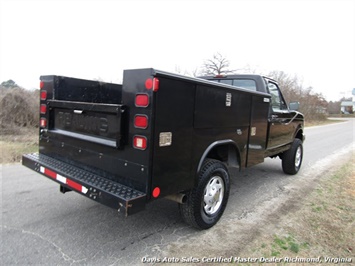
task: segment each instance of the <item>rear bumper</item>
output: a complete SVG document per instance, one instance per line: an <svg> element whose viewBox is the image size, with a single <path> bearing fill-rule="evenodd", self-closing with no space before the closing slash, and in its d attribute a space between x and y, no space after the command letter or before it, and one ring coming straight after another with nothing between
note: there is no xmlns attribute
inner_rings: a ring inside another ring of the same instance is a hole
<svg viewBox="0 0 355 266"><path fill-rule="evenodd" d="M110 207L117 209L118 211L126 216L133 214L142 210L144 210L146 202L146 194L142 192L118 183L77 167L53 158L42 154L35 153L31 154L23 155L22 160L23 165L39 173L60 184L61 186L74 191L93 200Z"/></svg>

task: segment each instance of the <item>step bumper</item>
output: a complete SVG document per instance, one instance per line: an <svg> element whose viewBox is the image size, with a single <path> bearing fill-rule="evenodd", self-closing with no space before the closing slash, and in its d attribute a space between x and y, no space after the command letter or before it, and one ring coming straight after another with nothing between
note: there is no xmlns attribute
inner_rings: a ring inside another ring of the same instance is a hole
<svg viewBox="0 0 355 266"><path fill-rule="evenodd" d="M22 164L27 167L37 172L58 183L64 188L75 191L80 194L100 203L115 209L126 216L136 213L145 209L146 201L146 194L142 192L100 176L67 163L45 155L36 153L28 154L22 156Z"/></svg>

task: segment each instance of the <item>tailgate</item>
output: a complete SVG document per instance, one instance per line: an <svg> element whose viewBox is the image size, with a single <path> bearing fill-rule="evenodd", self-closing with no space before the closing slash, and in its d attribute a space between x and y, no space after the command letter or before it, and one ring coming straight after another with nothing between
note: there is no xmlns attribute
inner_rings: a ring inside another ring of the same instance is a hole
<svg viewBox="0 0 355 266"><path fill-rule="evenodd" d="M55 100L49 100L47 104L51 112L50 120L53 125L49 125L49 132L66 136L111 147L118 148L122 147L122 141L123 139L121 126L122 122L121 116L124 111L124 106L119 104L88 103L80 102L74 102Z"/></svg>

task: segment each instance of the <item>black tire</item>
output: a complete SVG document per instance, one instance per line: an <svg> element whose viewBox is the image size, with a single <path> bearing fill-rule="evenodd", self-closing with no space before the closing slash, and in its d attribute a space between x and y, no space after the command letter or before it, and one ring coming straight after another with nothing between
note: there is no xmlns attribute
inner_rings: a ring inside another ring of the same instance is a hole
<svg viewBox="0 0 355 266"><path fill-rule="evenodd" d="M218 160L206 159L199 173L197 186L186 193L187 199L184 204L179 204L180 213L185 222L199 229L207 229L215 225L221 217L225 209L229 195L230 184L228 171L225 165Z"/></svg>
<svg viewBox="0 0 355 266"><path fill-rule="evenodd" d="M284 153L282 157L282 166L284 173L288 174L293 175L297 174L300 169L302 163L303 155L303 148L302 141L299 139L295 139L292 144L290 149L285 152Z"/></svg>

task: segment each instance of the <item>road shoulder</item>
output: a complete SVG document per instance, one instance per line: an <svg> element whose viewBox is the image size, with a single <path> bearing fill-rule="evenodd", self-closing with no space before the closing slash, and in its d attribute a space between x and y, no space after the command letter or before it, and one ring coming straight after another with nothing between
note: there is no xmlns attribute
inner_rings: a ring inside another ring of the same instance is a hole
<svg viewBox="0 0 355 266"><path fill-rule="evenodd" d="M198 232L182 238L175 242L170 244L162 254L162 258L181 258L192 258L196 258L194 265L204 264L202 258L217 258L226 259L231 257L236 258L272 258L309 256L333 258L341 256L353 257L354 239L354 232L350 229L354 222L354 209L347 211L349 222L343 225L352 232L342 238L350 244L339 246L339 252L331 251L325 243L319 242L319 237L312 236L313 231L307 231L302 229L303 224L314 218L308 218L307 214L311 214L309 209L318 210L317 202L314 197L328 182L332 177L347 167L347 173L354 173L354 159L353 148L350 146L319 161L304 174L296 176L296 180L284 188L289 192L261 204L253 213L241 219L225 219L210 230ZM331 224L315 234L326 234L336 229ZM329 214L325 208L322 214L326 217L338 216L333 207L329 210ZM335 193L343 193L347 188L339 186L343 182L349 182L348 178L340 182ZM352 202L350 206L354 206L354 194L350 195ZM328 236L321 241L328 241ZM311 238L304 238L308 234ZM243 261L247 263L253 263L250 261ZM345 209L350 207L346 204ZM278 261L268 261L274 263ZM326 224L331 222L327 220Z"/></svg>

